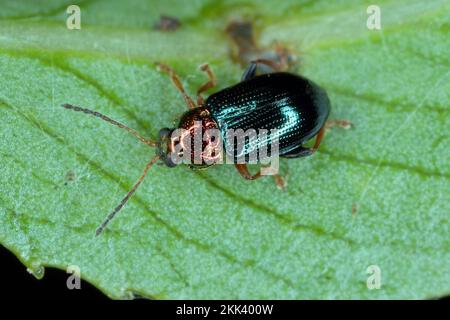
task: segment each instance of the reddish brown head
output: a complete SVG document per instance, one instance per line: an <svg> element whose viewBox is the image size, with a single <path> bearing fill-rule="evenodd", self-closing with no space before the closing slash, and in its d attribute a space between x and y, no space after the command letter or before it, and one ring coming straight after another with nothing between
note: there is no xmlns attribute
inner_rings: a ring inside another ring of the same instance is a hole
<svg viewBox="0 0 450 320"><path fill-rule="evenodd" d="M181 118L177 129L162 128L159 133L158 150L159 154L163 162L169 167L173 167L183 162L187 162L192 169L200 169L213 165L220 155L222 145L219 128L209 112L204 108L196 108L186 112Z"/></svg>

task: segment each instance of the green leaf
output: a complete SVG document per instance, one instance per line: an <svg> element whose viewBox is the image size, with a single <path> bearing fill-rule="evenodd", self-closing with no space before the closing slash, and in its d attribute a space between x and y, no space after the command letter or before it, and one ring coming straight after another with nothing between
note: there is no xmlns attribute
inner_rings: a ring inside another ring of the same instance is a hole
<svg viewBox="0 0 450 320"><path fill-rule="evenodd" d="M39 278L47 266L66 270L68 265L79 265L82 277L114 299L136 295L157 298L434 298L450 293L449 195L450 191L449 112L450 73L449 48L450 5L447 0L425 1L380 1L382 30L367 30L367 3L359 1L235 1L219 2L211 0L183 1L80 1L82 30L67 30L66 23L68 1L22 2L3 1L0 19L0 116L1 124L0 162L0 242L11 251ZM330 129L318 153L306 159L281 160L281 173L288 177L287 192L278 191L270 177L255 181L244 181L230 165L217 166L203 172L193 172L182 166L172 169L160 166L153 167L140 189L101 237L93 237L96 227L136 181L153 151L116 128L95 119L59 108L62 103L80 105L104 113L155 139L159 128L172 125L187 108L168 78L154 69L153 61L162 61L175 67L192 95L206 77L197 67L208 61L219 78L218 90L238 81L243 70L229 59L229 43L223 31L229 20L240 16L255 20L262 47L278 41L294 49L301 61L300 71L327 89L333 106L332 119L350 119L356 127L351 130ZM161 13L179 17L183 27L173 33L151 30ZM381 269L381 289L369 290L366 283L371 264Z"/></svg>

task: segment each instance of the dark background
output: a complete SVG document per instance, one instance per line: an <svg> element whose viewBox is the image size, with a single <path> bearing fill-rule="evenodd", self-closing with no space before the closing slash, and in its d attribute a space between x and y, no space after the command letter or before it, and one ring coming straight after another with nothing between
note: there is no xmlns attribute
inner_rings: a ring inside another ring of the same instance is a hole
<svg viewBox="0 0 450 320"><path fill-rule="evenodd" d="M66 300L77 299L85 299L106 300L110 299L100 291L86 281L81 280L81 290L69 290L66 285L67 278L71 275L64 271L52 268L45 268L45 272L44 277L40 280L36 279L16 257L4 247L0 245L0 257L1 285L0 298L37 299L62 299Z"/></svg>
<svg viewBox="0 0 450 320"><path fill-rule="evenodd" d="M75 299L96 300L109 300L109 298L100 291L86 281L81 280L81 290L76 289L69 290L66 285L67 278L71 276L64 271L52 268L45 268L45 272L44 277L40 280L37 279L27 271L25 266L10 252L0 244L1 287L0 294L0 299L8 298L27 299L54 299L71 300ZM441 299L450 301L450 295Z"/></svg>

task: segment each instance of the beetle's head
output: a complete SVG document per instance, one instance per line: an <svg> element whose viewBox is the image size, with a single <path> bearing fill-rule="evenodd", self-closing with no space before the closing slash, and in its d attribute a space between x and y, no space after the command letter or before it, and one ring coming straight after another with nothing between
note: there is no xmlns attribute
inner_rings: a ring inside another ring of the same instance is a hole
<svg viewBox="0 0 450 320"><path fill-rule="evenodd" d="M182 116L179 125L177 129L162 128L159 133L158 152L162 161L169 167L174 167L181 163L188 163L192 169L201 169L213 165L221 155L221 149L222 145L220 132L216 123L212 118L207 110L203 108L197 108L188 111Z"/></svg>
<svg viewBox="0 0 450 320"><path fill-rule="evenodd" d="M159 132L159 138L157 144L157 153L165 165L169 167L174 167L178 165L179 164L172 161L171 152L172 154L171 145L171 136L174 129L166 128L162 128Z"/></svg>

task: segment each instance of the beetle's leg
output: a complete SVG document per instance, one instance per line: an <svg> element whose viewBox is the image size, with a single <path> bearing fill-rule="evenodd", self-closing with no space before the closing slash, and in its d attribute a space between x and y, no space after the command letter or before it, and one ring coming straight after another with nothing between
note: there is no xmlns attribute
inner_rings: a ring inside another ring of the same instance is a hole
<svg viewBox="0 0 450 320"><path fill-rule="evenodd" d="M255 59L257 60L253 60L244 72L244 73L241 80L244 81L252 78L256 76L256 71L258 63L259 64L264 64L268 66L274 70L274 71L278 72L283 70L283 66L279 63L276 62L272 60L264 59Z"/></svg>
<svg viewBox="0 0 450 320"><path fill-rule="evenodd" d="M354 126L353 125L350 121L346 120L328 120L325 125L325 128L328 129L335 126L341 127L345 129L349 129Z"/></svg>
<svg viewBox="0 0 450 320"><path fill-rule="evenodd" d="M256 73L256 69L257 65L256 63L251 63L244 72L244 74L242 76L241 81L244 81L252 78L255 77Z"/></svg>
<svg viewBox="0 0 450 320"><path fill-rule="evenodd" d="M289 153L281 156L287 158L297 158L309 156L313 154L318 148L322 140L325 133L325 130L335 126L338 126L348 130L350 128L354 125L350 121L346 120L328 120L325 124L320 130L317 135L314 146L310 148L306 148L301 146L293 150Z"/></svg>
<svg viewBox="0 0 450 320"><path fill-rule="evenodd" d="M203 105L204 101L203 97L200 95L204 92L212 88L216 85L217 81L215 76L208 64L204 64L199 68L203 71L207 73L209 80L209 81L200 87L197 91L197 104L200 108Z"/></svg>
<svg viewBox="0 0 450 320"><path fill-rule="evenodd" d="M323 138L325 133L326 126L323 126L319 131L316 137L313 147L309 148L305 148L305 149L301 154L300 156L308 156L313 154L318 149Z"/></svg>
<svg viewBox="0 0 450 320"><path fill-rule="evenodd" d="M157 66L158 70L166 73L170 76L172 81L176 87L182 94L187 105L189 109L193 109L197 107L196 106L194 102L190 96L186 93L182 84L174 70L168 66L164 64L158 62L154 64Z"/></svg>
<svg viewBox="0 0 450 320"><path fill-rule="evenodd" d="M323 126L319 131L316 137L315 143L313 147L312 148L308 148L313 152L315 152L318 148L319 147L322 140L324 136L325 132L325 126Z"/></svg>
<svg viewBox="0 0 450 320"><path fill-rule="evenodd" d="M247 167L247 164L235 164L235 166L238 171L242 177L248 180L255 180L261 177L262 177L261 173L260 169L256 174L252 175L249 171ZM272 176L274 176L276 184L279 189L284 190L286 185L286 184L283 178L278 174L276 174Z"/></svg>
<svg viewBox="0 0 450 320"><path fill-rule="evenodd" d="M277 71L289 71L291 72L296 70L298 66L299 63L298 58L291 49L285 46L284 46L278 42L275 42L273 46L277 58L278 59L274 60L279 62L280 69Z"/></svg>
<svg viewBox="0 0 450 320"><path fill-rule="evenodd" d="M253 60L252 63L257 64L264 64L272 68L274 71L279 72L283 70L283 68L282 64L279 63L272 60L266 59L255 59L257 60Z"/></svg>
<svg viewBox="0 0 450 320"><path fill-rule="evenodd" d="M325 133L326 126L324 125L319 131L316 137L315 143L313 147L307 148L301 146L292 153L283 155L283 157L288 158L297 158L309 156L313 154L318 148L319 147Z"/></svg>
<svg viewBox="0 0 450 320"><path fill-rule="evenodd" d="M277 71L286 70L289 68L289 51L279 43L275 43L274 48L279 60L279 64L280 70Z"/></svg>
<svg viewBox="0 0 450 320"><path fill-rule="evenodd" d="M346 120L329 120L320 130L317 135L314 146L310 148L299 147L292 152L293 153L283 155L283 157L288 158L297 158L309 156L313 154L318 149L323 138L325 133L325 130L335 126L338 126L348 130L350 128L354 125L350 121Z"/></svg>

